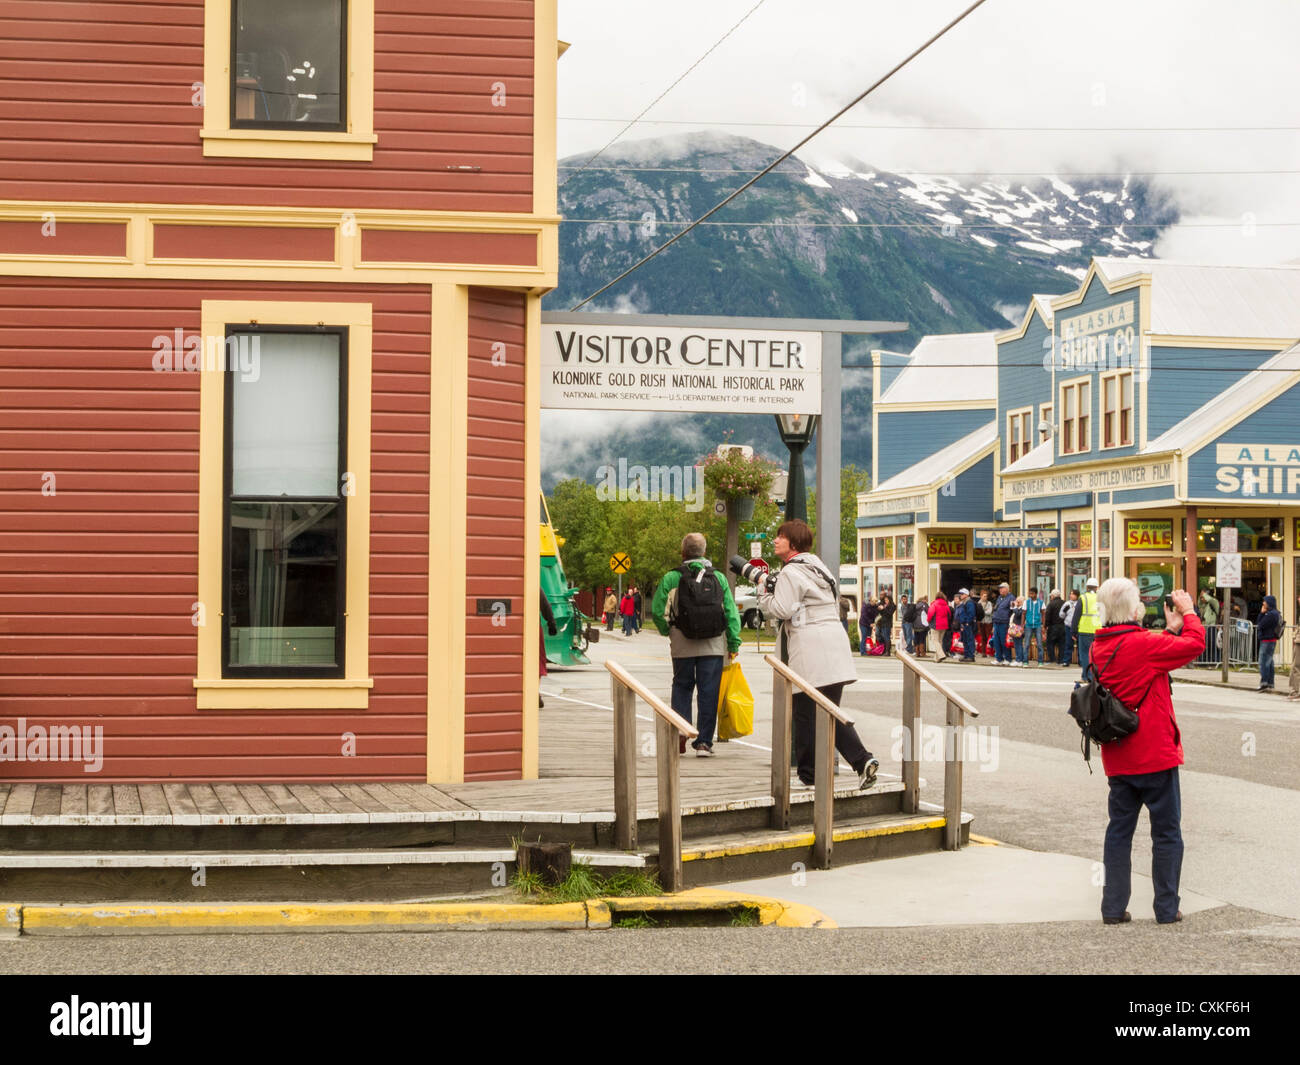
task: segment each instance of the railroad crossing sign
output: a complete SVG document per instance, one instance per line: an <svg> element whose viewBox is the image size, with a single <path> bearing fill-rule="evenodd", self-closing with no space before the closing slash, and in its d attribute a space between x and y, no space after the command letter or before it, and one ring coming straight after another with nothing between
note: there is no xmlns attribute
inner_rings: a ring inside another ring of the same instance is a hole
<svg viewBox="0 0 1300 1065"><path fill-rule="evenodd" d="M630 558L626 553L618 552L611 556L609 563L611 569L614 573L619 574L630 572Z"/></svg>

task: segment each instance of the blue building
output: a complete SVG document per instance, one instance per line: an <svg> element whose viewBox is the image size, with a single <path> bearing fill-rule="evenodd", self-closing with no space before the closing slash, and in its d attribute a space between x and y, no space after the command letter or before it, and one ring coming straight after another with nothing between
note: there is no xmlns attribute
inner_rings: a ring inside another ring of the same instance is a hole
<svg viewBox="0 0 1300 1065"><path fill-rule="evenodd" d="M1300 281L1300 268L1199 266L1160 261L1096 258L1076 292L1033 299L1019 328L996 335L993 377L995 440L988 523L973 529L962 566L944 556L957 542L931 538L956 535L935 525L937 498L909 512L914 524L894 535L914 535L929 564L916 583L920 594L983 586L959 581L980 545L1036 542L1039 547L1010 547L1013 587L1081 588L1088 577L1131 576L1153 609L1167 589L1212 589L1221 529L1235 529L1242 561L1243 612L1253 617L1264 594L1275 594L1290 618L1300 586ZM983 437L974 436L961 454L942 444L922 457L966 470L986 460ZM896 474L859 499L860 528L886 514ZM929 372L930 391L945 398L929 414L943 416L950 387L946 373ZM878 423L877 448L883 452L898 443L889 421ZM876 372L903 375L882 353ZM980 512L970 499L961 516ZM919 379L912 392L928 390Z"/></svg>

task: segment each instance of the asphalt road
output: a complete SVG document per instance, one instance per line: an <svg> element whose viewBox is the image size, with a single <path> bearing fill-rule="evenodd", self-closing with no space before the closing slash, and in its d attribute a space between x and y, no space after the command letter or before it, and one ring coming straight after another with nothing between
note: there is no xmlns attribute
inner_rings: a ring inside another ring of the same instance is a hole
<svg viewBox="0 0 1300 1065"><path fill-rule="evenodd" d="M0 941L0 974L536 974L857 974L1144 973L1259 974L1300 972L1300 924L1223 906L1180 926L1157 926L1150 922L1107 928L1096 922L837 930L758 928L640 929L575 932L438 932L426 934L362 934L27 938Z"/></svg>

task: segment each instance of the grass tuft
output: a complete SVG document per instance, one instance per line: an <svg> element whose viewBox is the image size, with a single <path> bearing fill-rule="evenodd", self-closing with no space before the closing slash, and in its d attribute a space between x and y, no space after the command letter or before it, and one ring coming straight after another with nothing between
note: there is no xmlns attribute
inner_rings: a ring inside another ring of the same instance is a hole
<svg viewBox="0 0 1300 1065"><path fill-rule="evenodd" d="M610 896L622 897L659 895L663 893L662 887L654 877L640 870L619 870L608 876L603 876L587 862L579 861L573 863L567 877L557 885L545 885L539 873L515 874L511 884L518 893L528 899L542 903L558 903L584 901L589 899Z"/></svg>

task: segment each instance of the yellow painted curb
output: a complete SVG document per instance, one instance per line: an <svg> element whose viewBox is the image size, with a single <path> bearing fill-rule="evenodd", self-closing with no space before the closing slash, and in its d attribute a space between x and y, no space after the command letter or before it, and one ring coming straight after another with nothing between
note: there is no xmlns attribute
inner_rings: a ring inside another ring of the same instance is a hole
<svg viewBox="0 0 1300 1065"><path fill-rule="evenodd" d="M587 929L588 905L582 902L550 905L508 904L241 904L226 906L156 905L94 906L22 906L21 930L24 935L137 934L197 934L212 931L225 932L387 930L392 931L450 929Z"/></svg>
<svg viewBox="0 0 1300 1065"><path fill-rule="evenodd" d="M587 917L587 928L592 929L608 929L612 927L612 917L611 910L605 900L599 899L595 899L586 901Z"/></svg>
<svg viewBox="0 0 1300 1065"><path fill-rule="evenodd" d="M1002 846L1002 842L991 838L971 833L969 837L969 842L989 846Z"/></svg>
<svg viewBox="0 0 1300 1065"><path fill-rule="evenodd" d="M810 832L787 837L781 840L752 844L739 844L721 848L691 851L683 851L681 858L683 862L695 861L811 847L814 843L814 834ZM947 820L942 816L918 823L882 826L861 829L833 831L832 842L840 842L943 828Z"/></svg>

